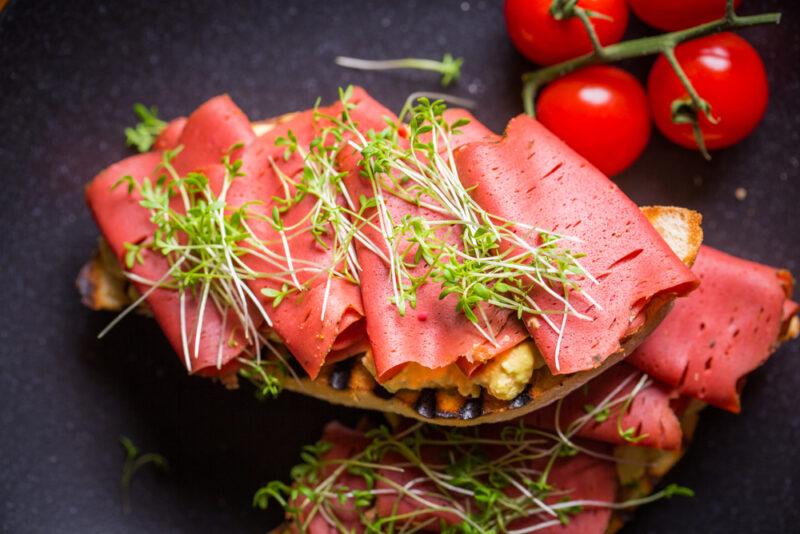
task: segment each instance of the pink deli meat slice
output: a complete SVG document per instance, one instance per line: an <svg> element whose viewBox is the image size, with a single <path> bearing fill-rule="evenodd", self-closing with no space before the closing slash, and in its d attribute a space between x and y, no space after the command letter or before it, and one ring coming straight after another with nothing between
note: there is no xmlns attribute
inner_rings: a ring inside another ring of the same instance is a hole
<svg viewBox="0 0 800 534"><path fill-rule="evenodd" d="M797 311L797 304L791 300L792 278L787 272L732 256L703 245L693 267L701 282L700 287L688 297L677 302L672 311L657 329L630 357L627 361L663 383L676 388L681 394L693 397L733 412L740 412L740 393L745 376L762 364L776 348L780 334Z"/></svg>
<svg viewBox="0 0 800 534"><path fill-rule="evenodd" d="M594 368L602 364L606 358L620 349L620 340L628 333L638 314L652 298L666 294L683 296L696 287L697 279L683 264L629 198L611 181L536 121L525 115L511 120L502 139L468 144L456 151L456 161L462 182L472 190L473 197L487 211L505 219L577 238L581 242L570 244L569 249L586 254L581 260L583 265L600 283L596 285L585 279L579 283L600 306L596 306L575 291L570 295L570 303L590 320L569 316L558 351L559 335L557 330L532 316L526 318L526 325L553 374L566 374ZM531 295L543 310L564 310L563 304L540 288L533 288ZM560 326L560 316L553 316L555 325ZM529 241L534 242L539 238L532 236Z"/></svg>

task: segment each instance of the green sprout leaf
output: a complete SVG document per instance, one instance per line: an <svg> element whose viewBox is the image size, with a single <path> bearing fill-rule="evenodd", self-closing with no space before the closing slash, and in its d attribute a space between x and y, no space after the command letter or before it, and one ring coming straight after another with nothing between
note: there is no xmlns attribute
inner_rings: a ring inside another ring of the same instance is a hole
<svg viewBox="0 0 800 534"><path fill-rule="evenodd" d="M162 455L155 453L148 453L142 454L129 437L121 436L119 440L125 452L125 460L123 466L122 475L120 481L120 486L123 502L123 511L128 514L131 510L130 501L130 491L132 479L136 472L146 465L151 465L163 471L168 469L168 464L166 460Z"/></svg>
<svg viewBox="0 0 800 534"><path fill-rule="evenodd" d="M597 423L601 423L607 420L610 416L610 407L606 407L598 411L592 416ZM587 414L592 414L597 409L594 405L590 404L585 404L584 409Z"/></svg>
<svg viewBox="0 0 800 534"><path fill-rule="evenodd" d="M142 104L138 103L134 105L134 112L140 121L133 127L129 127L125 129L126 141L127 145L134 148L141 153L149 151L152 147L156 139L166 126L168 124L157 117L157 108L153 106L149 108Z"/></svg>

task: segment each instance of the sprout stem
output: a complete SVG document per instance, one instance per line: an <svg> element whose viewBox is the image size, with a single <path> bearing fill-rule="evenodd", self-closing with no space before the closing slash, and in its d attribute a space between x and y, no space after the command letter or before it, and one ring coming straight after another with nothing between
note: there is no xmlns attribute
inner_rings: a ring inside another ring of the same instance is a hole
<svg viewBox="0 0 800 534"><path fill-rule="evenodd" d="M423 70L437 72L442 75L441 84L445 87L459 79L461 74L460 70L463 63L463 58L455 58L449 53L444 55L441 61L422 58L407 58L388 60L369 60L340 56L335 58L336 64L343 67L361 70L379 70L412 69Z"/></svg>

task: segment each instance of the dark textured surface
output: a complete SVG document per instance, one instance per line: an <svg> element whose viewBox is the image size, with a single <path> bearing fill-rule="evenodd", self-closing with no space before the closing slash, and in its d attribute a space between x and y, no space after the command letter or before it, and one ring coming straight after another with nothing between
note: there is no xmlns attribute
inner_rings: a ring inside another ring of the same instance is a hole
<svg viewBox="0 0 800 534"><path fill-rule="evenodd" d="M527 66L506 41L499 2L317 2L63 2L19 0L0 13L0 229L0 284L0 529L4 532L263 532L278 521L279 511L260 512L250 509L251 494L263 480L286 476L300 446L317 438L324 422L336 416L352 423L358 414L288 393L275 402L257 403L249 390L230 393L201 379L188 378L153 323L141 318L129 319L100 343L94 336L111 317L82 309L72 280L94 245L97 232L82 201L82 186L102 167L128 154L121 135L134 101L157 104L166 116L184 114L213 94L228 91L250 116L258 119L309 106L318 95L332 99L337 86L351 81L361 84L395 109L411 91L437 88L436 80L422 73L360 74L333 66L336 53L370 57L439 56L447 50L466 58L465 76L454 92L478 99L478 116L497 130L520 109L518 76ZM779 27L744 32L765 57L772 91L767 118L752 137L708 162L655 136L644 157L618 181L638 202L684 205L704 212L707 241L732 253L798 270L800 99L800 6L797 2L745 1L747 11L781 7L787 16ZM667 501L639 510L626 532L787 532L800 524L800 343L786 347L748 381L741 417L710 410L703 416L695 447L668 478L695 488L697 498ZM124 457L116 439L124 433L146 450L160 451L173 465L166 476L144 469L133 481L131 514L123 515L117 486ZM650 58L630 64L636 73L645 74ZM744 202L733 197L737 186L749 191Z"/></svg>

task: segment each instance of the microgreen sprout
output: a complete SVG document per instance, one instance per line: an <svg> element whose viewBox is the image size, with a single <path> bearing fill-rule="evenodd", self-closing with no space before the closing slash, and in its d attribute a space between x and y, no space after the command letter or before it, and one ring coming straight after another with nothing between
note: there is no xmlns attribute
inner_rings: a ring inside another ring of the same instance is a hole
<svg viewBox="0 0 800 534"><path fill-rule="evenodd" d="M617 459L572 442L573 436L600 413L623 407L642 390L640 385L649 383L641 378L630 388L637 375L633 372L588 413L562 429L559 421L561 400L556 411L555 432L528 427L523 422L507 424L499 433L486 433L477 428L453 429L418 423L398 432L382 426L366 432L367 445L361 451L342 458L327 456L333 445L323 441L303 449L300 463L291 470L292 485L274 480L261 489L254 496L254 506L264 509L273 500L285 509L288 518L301 532L306 531L313 520L320 517L333 528L347 530L337 514L345 505L369 532L417 532L430 525L451 533L504 532L520 534L570 522L572 518L588 508L627 509L663 498L694 495L688 488L672 485L647 497L618 503L574 498L571 489L554 486L551 473L561 460L583 453L611 462ZM379 516L376 510L377 498L391 498L390 512L383 505ZM538 519L534 525L517 527L515 521L524 518ZM443 516L452 519L439 522Z"/></svg>
<svg viewBox="0 0 800 534"><path fill-rule="evenodd" d="M360 70L379 70L412 69L431 71L441 74L441 85L446 87L460 78L463 58L455 58L449 53L445 53L441 61L419 58L407 58L391 60L369 60L340 56L335 58L336 64L343 67Z"/></svg>
<svg viewBox="0 0 800 534"><path fill-rule="evenodd" d="M258 362L245 358L239 358L240 366L239 375L247 380L256 387L256 398L260 400L273 399L277 397L282 390L282 381L286 376L288 367L283 359L264 359Z"/></svg>
<svg viewBox="0 0 800 534"><path fill-rule="evenodd" d="M157 117L157 107L151 107L149 108L142 104L138 103L134 105L134 112L140 120L134 127L129 127L125 129L126 141L127 145L134 148L139 152L146 152L151 149L156 139L166 126L168 124Z"/></svg>
<svg viewBox="0 0 800 534"><path fill-rule="evenodd" d="M471 109L476 106L476 101L469 99L460 97L445 93L425 91L418 91L410 94L406 99L398 115L399 121L405 121L411 114L420 98L426 98L430 101L442 101L462 108Z"/></svg>
<svg viewBox="0 0 800 534"><path fill-rule="evenodd" d="M125 460L123 466L122 475L120 481L120 489L123 501L123 509L125 513L130 513L130 490L132 479L136 472L143 467L150 464L162 470L168 469L168 464L165 458L161 455L157 453L149 453L141 454L139 450L128 437L122 436L119 441L125 452Z"/></svg>
<svg viewBox="0 0 800 534"><path fill-rule="evenodd" d="M594 414L594 420L599 423L606 421L609 417L610 413L609 409L599 410L601 411L596 411L596 407L591 404L587 404L583 406L587 413Z"/></svg>

